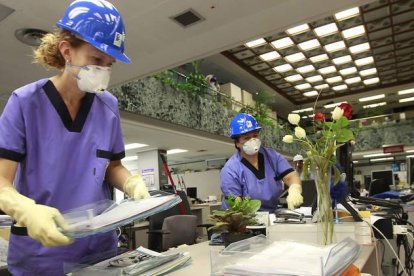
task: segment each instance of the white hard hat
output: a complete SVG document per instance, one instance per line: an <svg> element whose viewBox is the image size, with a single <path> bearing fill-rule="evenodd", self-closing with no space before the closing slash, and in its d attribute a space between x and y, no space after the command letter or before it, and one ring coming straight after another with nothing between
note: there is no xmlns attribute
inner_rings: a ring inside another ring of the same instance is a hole
<svg viewBox="0 0 414 276"><path fill-rule="evenodd" d="M294 156L293 160L294 162L299 161L303 161L304 159L302 155L298 154Z"/></svg>

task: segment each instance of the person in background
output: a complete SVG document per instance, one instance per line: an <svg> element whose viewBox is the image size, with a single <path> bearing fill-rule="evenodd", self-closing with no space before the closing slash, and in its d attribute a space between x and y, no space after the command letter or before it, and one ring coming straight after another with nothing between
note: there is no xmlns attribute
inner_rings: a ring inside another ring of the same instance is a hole
<svg viewBox="0 0 414 276"><path fill-rule="evenodd" d="M298 154L297 154L293 157L293 161L294 167L296 171L302 180L304 179L303 171L304 159L302 155Z"/></svg>
<svg viewBox="0 0 414 276"><path fill-rule="evenodd" d="M303 202L301 181L297 173L283 156L272 148L261 147L260 134L261 128L254 117L245 113L239 113L233 119L230 124L230 135L233 140L237 150L226 163L222 170L220 175L221 183L221 189L224 196L234 195L244 197L249 196L253 199L257 199L261 200L261 211L274 211L279 201L279 197L282 192L282 180L289 188L289 194L287 198L288 207L292 209L302 204Z"/></svg>
<svg viewBox="0 0 414 276"><path fill-rule="evenodd" d="M146 186L140 176L132 176L120 161L125 155L117 99L107 91L112 65L118 60L127 63L131 62L124 53L125 41L125 28L121 15L111 3L103 0L76 0L68 6L63 16L56 24L58 28L55 32L45 35L40 45L34 52L35 62L60 70L57 75L28 84L14 91L11 95L0 118L0 209L17 221L11 229L8 257L8 269L14 275L64 275L64 263L79 263L92 256L109 252L116 253L117 237L115 231L95 235L75 240L62 234L67 225L61 213L87 204L111 198L111 189L107 183L125 192L131 198L144 198L149 196Z"/></svg>

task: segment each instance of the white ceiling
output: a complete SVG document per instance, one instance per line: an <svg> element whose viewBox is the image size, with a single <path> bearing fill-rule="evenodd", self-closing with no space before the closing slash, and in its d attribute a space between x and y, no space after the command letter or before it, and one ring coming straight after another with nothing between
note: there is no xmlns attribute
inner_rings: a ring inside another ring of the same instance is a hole
<svg viewBox="0 0 414 276"><path fill-rule="evenodd" d="M367 0L334 1L324 0L256 0L228 0L224 1L214 0L125 0L121 1L111 1L116 5L123 16L127 28L126 45L126 54L134 61L132 65L117 63L113 71L111 85L123 83L132 79L144 77L168 68L172 68L193 60L211 56L256 38L328 15L341 10L371 2ZM31 48L18 41L14 35L15 30L22 28L36 28L51 31L67 5L69 1L44 0L40 1L26 0L0 0L0 4L13 8L14 12L0 23L0 51L1 55L0 70L0 108L14 89L32 81L53 75L54 71L46 71L39 66L31 63ZM183 160L205 156L219 156L232 153L233 148L232 144L219 140L223 138L199 134L194 136L185 135L176 132L138 123L125 119L123 123L126 143L135 142L146 143L153 147L169 149L184 147L191 151L181 156ZM168 18L189 8L193 8L207 20L184 29ZM281 110L291 109L292 105L280 96L277 107ZM246 86L251 79L244 72L235 70L235 72ZM203 153L196 153L200 149L208 149ZM185 129L187 133L192 131Z"/></svg>

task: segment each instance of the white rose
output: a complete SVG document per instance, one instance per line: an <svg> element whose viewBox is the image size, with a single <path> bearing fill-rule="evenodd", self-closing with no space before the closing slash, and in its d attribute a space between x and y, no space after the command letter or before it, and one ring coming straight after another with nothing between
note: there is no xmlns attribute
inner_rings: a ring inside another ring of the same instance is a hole
<svg viewBox="0 0 414 276"><path fill-rule="evenodd" d="M304 129L300 127L295 127L295 136L300 139L302 139L306 137L306 133Z"/></svg>
<svg viewBox="0 0 414 276"><path fill-rule="evenodd" d="M289 114L288 116L288 120L291 124L295 125L299 125L298 124L300 120L300 115L296 114Z"/></svg>
<svg viewBox="0 0 414 276"><path fill-rule="evenodd" d="M335 107L335 109L331 112L332 114L332 118L333 120L337 120L341 118L343 115L343 111L344 113L343 109L339 108L340 107Z"/></svg>
<svg viewBox="0 0 414 276"><path fill-rule="evenodd" d="M293 141L293 136L291 135L285 135L282 140L283 142L288 143L292 143Z"/></svg>

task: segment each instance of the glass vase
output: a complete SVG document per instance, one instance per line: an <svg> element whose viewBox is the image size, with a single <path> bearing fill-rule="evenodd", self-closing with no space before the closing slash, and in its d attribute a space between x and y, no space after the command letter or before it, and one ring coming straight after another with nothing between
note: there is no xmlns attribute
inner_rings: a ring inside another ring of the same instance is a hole
<svg viewBox="0 0 414 276"><path fill-rule="evenodd" d="M331 171L331 165L328 159L319 156L311 157L311 162L310 166L315 182L317 193L317 224L317 235L318 235L317 239L319 244L326 245L333 243L334 229L334 222L332 204L330 193Z"/></svg>

